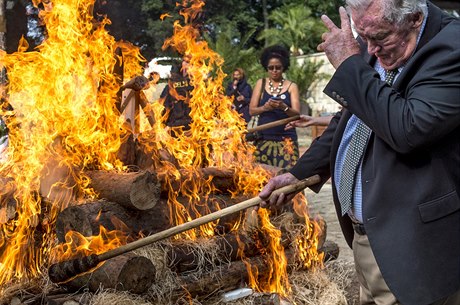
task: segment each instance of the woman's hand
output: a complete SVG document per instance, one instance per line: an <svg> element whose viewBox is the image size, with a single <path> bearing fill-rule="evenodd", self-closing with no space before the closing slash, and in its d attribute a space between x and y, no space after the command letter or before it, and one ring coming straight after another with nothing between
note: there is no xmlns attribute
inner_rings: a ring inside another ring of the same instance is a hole
<svg viewBox="0 0 460 305"><path fill-rule="evenodd" d="M287 108L285 107L288 107L285 103L278 99L270 99L268 102L271 106L274 109L278 109L283 110Z"/></svg>
<svg viewBox="0 0 460 305"><path fill-rule="evenodd" d="M295 121L290 122L285 126L285 130L288 130L297 127L319 126L327 126L332 118L332 116L318 117L314 117L306 115L300 115L300 119Z"/></svg>
<svg viewBox="0 0 460 305"><path fill-rule="evenodd" d="M262 106L264 112L265 111L270 111L275 109L273 105L270 100L267 102Z"/></svg>

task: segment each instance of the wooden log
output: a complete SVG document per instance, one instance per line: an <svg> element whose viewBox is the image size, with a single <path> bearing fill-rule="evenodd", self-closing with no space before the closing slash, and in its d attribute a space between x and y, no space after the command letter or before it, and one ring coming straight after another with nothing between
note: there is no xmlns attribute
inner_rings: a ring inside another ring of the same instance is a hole
<svg viewBox="0 0 460 305"><path fill-rule="evenodd" d="M121 137L121 144L119 149L117 153L117 158L126 166L131 166L135 164L136 154L136 142L133 135L131 131L127 129L129 127L124 125L124 133Z"/></svg>
<svg viewBox="0 0 460 305"><path fill-rule="evenodd" d="M131 253L128 253L109 259L94 271L79 276L61 285L71 290L78 290L86 286L91 292L95 292L102 288L107 289L114 289L120 291L127 291L139 294L146 292L151 287L155 280L156 271L154 265L148 258Z"/></svg>
<svg viewBox="0 0 460 305"><path fill-rule="evenodd" d="M40 187L39 192L42 197L50 202L55 206L64 207L68 206L69 202L74 201L79 192L76 181L74 180L73 173L74 169L68 163L64 162L62 156L66 154L62 144L63 140L63 136L57 136L49 147L52 153L48 160L46 162L40 174Z"/></svg>
<svg viewBox="0 0 460 305"><path fill-rule="evenodd" d="M201 274L198 278L195 274L180 275L180 284L181 288L178 287L175 291L176 296L185 292L189 295L193 297L201 295L206 295L218 290L226 291L236 289L243 283L247 283L249 278L245 262L241 261L232 262L226 266L222 266L205 274ZM247 258L246 262L257 269L259 275L264 275L269 272L269 267L265 259L261 256L256 256L251 258ZM295 256L294 252L291 248L285 251L288 262L294 262Z"/></svg>
<svg viewBox="0 0 460 305"><path fill-rule="evenodd" d="M130 236L134 238L140 233L148 234L160 231L170 226L168 211L163 205L146 211L141 211L129 210L116 203L100 200L76 206L71 206L63 210L58 216L56 222L56 234L59 241L64 243L66 233L70 231L75 231L80 233L84 236L97 236L100 232L100 225L109 230L122 230Z"/></svg>
<svg viewBox="0 0 460 305"><path fill-rule="evenodd" d="M250 232L245 232L241 231L214 237L210 240L206 240L202 242L197 241L193 243L187 242L176 242L167 249L167 259L169 268L179 273L192 270L199 268L200 262L213 263L218 264L224 262L239 260L245 257L253 257L261 254L261 250L267 248L270 241L266 237L262 232L254 230ZM281 239L281 244L284 248L288 248L293 241L288 228L287 230L283 223L280 229L282 234ZM323 248L326 234L325 222L319 224L322 228L318 240L318 248ZM201 245L208 243L209 248L213 249L213 253L202 253L196 249ZM200 255L204 255L205 257L200 259Z"/></svg>
<svg viewBox="0 0 460 305"><path fill-rule="evenodd" d="M90 304L91 297L90 293L77 293L79 294L73 293L74 294L65 293L67 294L49 295L45 297L44 298L44 304L49 305L74 305ZM42 300L38 300L37 304L42 304ZM44 297L40 298L41 299Z"/></svg>
<svg viewBox="0 0 460 305"><path fill-rule="evenodd" d="M14 198L15 187L12 179L9 179L0 177L0 224L5 224L14 218L16 214L16 201Z"/></svg>
<svg viewBox="0 0 460 305"><path fill-rule="evenodd" d="M188 242L176 242L167 249L167 259L168 267L176 272L181 273L202 267L206 268L212 263L219 265L223 262L234 261L247 257L253 257L260 254L260 250L257 245L258 241L255 237L245 233L236 234L235 232L221 236L215 236L210 240L206 240L202 242L198 241L192 243ZM199 246L207 243L214 253L207 252L203 253L197 250ZM208 265L208 266L199 266L202 261ZM287 245L289 241L285 239L283 245ZM200 258L200 254L205 256Z"/></svg>
<svg viewBox="0 0 460 305"><path fill-rule="evenodd" d="M116 202L129 209L140 210L145 210L153 208L158 203L161 192L161 186L155 174L148 171L120 173L105 171L88 171L86 173L91 180L91 181L89 186L94 189L99 196L99 198L104 198L109 201Z"/></svg>
<svg viewBox="0 0 460 305"><path fill-rule="evenodd" d="M292 305L295 304L291 302L286 299L285 299L278 294L276 293L271 294L267 293L263 294L260 294L253 298L253 301L252 305Z"/></svg>
<svg viewBox="0 0 460 305"><path fill-rule="evenodd" d="M56 234L59 241L64 243L65 239L65 234L69 231L75 231L80 233L85 236L94 236L99 234L100 225L109 230L121 229L133 238L137 239L139 234L147 235L159 232L171 227L170 210L167 199L161 197L159 203L152 209L142 211L130 210L116 203L102 200L91 202L85 204L68 207L59 213L56 222ZM248 197L242 196L234 198L230 198L230 196L221 195L209 197L206 202L196 205L191 213L192 218L197 218L196 211L202 215L207 214L234 204ZM226 233L243 217L243 211L220 218L216 225L216 231ZM177 200L186 207L188 206L188 199L181 197Z"/></svg>
<svg viewBox="0 0 460 305"><path fill-rule="evenodd" d="M205 180L211 181L211 184L215 190L215 193L228 194L237 190L235 171L232 169L221 167L203 167L192 172L182 169L179 170L180 174L180 179L174 179L174 177L167 177L163 174L158 176L159 180L163 183L168 180L173 190L180 190L180 185L187 185L199 179L204 181ZM279 168L266 166L264 167L273 177ZM162 186L164 190L167 186Z"/></svg>
<svg viewBox="0 0 460 305"><path fill-rule="evenodd" d="M339 255L339 247L337 243L330 241L326 240L322 246L322 247L319 248L319 251L324 253L324 261L329 261L337 259Z"/></svg>
<svg viewBox="0 0 460 305"><path fill-rule="evenodd" d="M185 294L192 297L203 295L208 295L216 291L227 291L235 289L241 286L242 283L248 283L248 274L246 264L242 260L238 261L235 261L225 266L221 266L205 274L200 274L199 278L194 274L180 275L180 289L178 286L173 295L178 296ZM259 278L263 278L266 277L269 270L269 266L263 256L254 256L256 257L247 258L246 262L258 270ZM299 268L299 262L296 261L297 255L293 249L286 249L285 253L288 264L288 272L293 270ZM333 249L334 252L338 245L332 242L327 242L327 249Z"/></svg>

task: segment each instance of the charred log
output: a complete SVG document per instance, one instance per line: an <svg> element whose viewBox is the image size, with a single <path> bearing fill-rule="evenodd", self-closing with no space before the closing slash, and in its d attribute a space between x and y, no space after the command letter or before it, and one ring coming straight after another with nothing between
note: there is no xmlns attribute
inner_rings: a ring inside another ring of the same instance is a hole
<svg viewBox="0 0 460 305"><path fill-rule="evenodd" d="M99 196L99 198L104 198L109 201L116 202L128 209L141 210L145 210L153 208L158 203L161 191L161 187L156 176L152 173L147 171L124 173L120 173L105 171L89 171L85 173L90 177L91 181L89 186L93 188Z"/></svg>
<svg viewBox="0 0 460 305"><path fill-rule="evenodd" d="M104 262L100 267L89 273L81 275L61 285L73 290L78 290L85 286L92 292L97 292L100 288L113 289L120 291L127 291L138 294L146 292L150 286L154 283L156 271L152 262L145 257L136 255L131 253L128 253L112 258Z"/></svg>

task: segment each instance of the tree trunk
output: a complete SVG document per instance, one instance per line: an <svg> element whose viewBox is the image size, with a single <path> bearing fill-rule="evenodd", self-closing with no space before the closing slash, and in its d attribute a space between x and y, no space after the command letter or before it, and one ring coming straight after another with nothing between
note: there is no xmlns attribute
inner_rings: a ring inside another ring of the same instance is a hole
<svg viewBox="0 0 460 305"><path fill-rule="evenodd" d="M83 287L87 287L92 292L97 292L101 287L105 289L114 289L120 291L127 291L139 294L146 292L154 282L156 271L152 262L147 258L142 256L138 256L132 253L127 253L107 260L102 265L92 272L81 275L62 285L72 290L78 290Z"/></svg>
<svg viewBox="0 0 460 305"><path fill-rule="evenodd" d="M113 202L118 203L128 209L141 210L145 210L153 208L159 201L161 190L161 186L156 176L150 172L146 171L125 173L120 173L105 171L89 171L85 173L90 177L91 181L89 186L93 188L99 196L99 198L103 198Z"/></svg>

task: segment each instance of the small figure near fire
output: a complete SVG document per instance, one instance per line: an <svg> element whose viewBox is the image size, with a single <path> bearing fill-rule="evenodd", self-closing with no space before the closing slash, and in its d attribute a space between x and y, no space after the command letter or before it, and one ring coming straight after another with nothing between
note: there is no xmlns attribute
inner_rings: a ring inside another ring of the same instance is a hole
<svg viewBox="0 0 460 305"><path fill-rule="evenodd" d="M317 192L331 177L336 211L346 240L353 250L360 287L360 304L451 305L460 304L460 110L458 103L460 95L460 21L426 0L346 0L359 39L354 39L347 10L340 8L341 24L339 29L325 14L321 17L328 30L322 36L323 42L317 46L319 51L324 51L336 71L324 92L344 107L336 114L323 134L313 142L309 149L289 172L271 179L260 194L264 206L285 204L293 195L274 195L268 199L273 190L315 174L322 176L322 182L311 188Z"/></svg>
<svg viewBox="0 0 460 305"><path fill-rule="evenodd" d="M188 74L188 69L190 62L190 56L186 55L183 59L180 67L176 66L172 67L170 80L168 80L168 84L163 90L160 96L160 98L164 99L164 104L166 116L165 123L166 126L172 129L173 136L178 131L177 128L182 128L182 131L186 131L190 129L191 118L190 113L191 109L189 105L189 100L194 87L190 84L190 80Z"/></svg>

